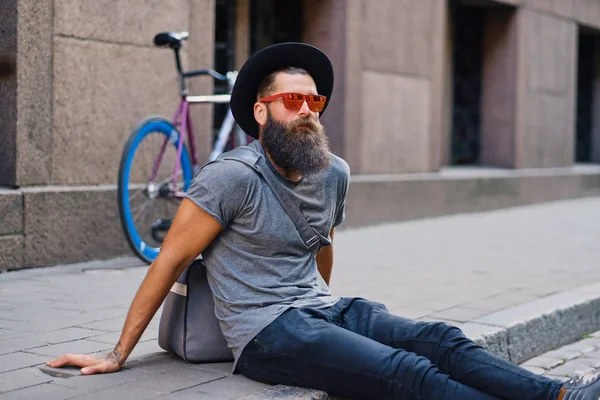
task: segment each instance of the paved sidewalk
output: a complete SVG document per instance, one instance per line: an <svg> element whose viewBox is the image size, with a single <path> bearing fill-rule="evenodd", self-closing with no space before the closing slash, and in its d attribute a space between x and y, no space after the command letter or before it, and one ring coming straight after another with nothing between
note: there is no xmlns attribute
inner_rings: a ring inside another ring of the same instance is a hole
<svg viewBox="0 0 600 400"><path fill-rule="evenodd" d="M575 375L595 372L600 370L600 330L594 333L587 335L581 340L574 343L543 354L537 357L531 359L522 364L522 366L536 373L545 375L558 380L565 381L570 377Z"/></svg>
<svg viewBox="0 0 600 400"><path fill-rule="evenodd" d="M335 240L335 256L332 284L334 295L359 296L385 303L392 312L407 317L428 320L446 320L461 327L471 337L480 339L497 353L518 363L600 329L600 197L467 215L460 215L337 232ZM82 378L76 369L53 369L39 366L64 352L92 353L111 350L118 339L128 306L147 269L134 258L118 259L0 274L0 399L39 398L49 399L144 398L200 399L327 398L326 394L260 384L230 373L230 364L189 365L163 352L156 343L159 312L120 373ZM585 341L586 356L576 360L587 368L600 366L598 338ZM532 368L554 367L558 359L571 358L549 354L550 364L534 359L527 364ZM549 371L563 376L574 363L569 361ZM553 318L564 322L559 325L552 325ZM552 326L571 330L558 332Z"/></svg>

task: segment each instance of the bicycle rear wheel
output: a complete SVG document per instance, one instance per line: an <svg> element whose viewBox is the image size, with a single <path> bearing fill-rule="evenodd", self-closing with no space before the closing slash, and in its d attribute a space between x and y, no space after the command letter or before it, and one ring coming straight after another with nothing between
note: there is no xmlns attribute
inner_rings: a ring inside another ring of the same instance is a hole
<svg viewBox="0 0 600 400"><path fill-rule="evenodd" d="M137 256L149 264L158 256L161 244L180 203L180 199L174 197L174 192L184 192L189 188L193 175L192 165L188 151L184 144L180 158L180 165L176 188L173 184L173 174L179 141L181 137L178 131L170 121L162 118L147 118L132 131L122 153L118 181L118 201L120 218L123 230L130 246ZM154 173L155 178L151 179Z"/></svg>

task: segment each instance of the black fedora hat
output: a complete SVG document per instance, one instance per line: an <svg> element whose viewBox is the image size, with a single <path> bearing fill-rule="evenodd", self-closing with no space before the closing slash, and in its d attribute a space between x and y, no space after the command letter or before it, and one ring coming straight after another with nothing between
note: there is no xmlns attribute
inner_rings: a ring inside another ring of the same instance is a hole
<svg viewBox="0 0 600 400"><path fill-rule="evenodd" d="M269 46L258 51L247 60L238 73L235 84L232 90L230 105L232 113L236 121L243 131L254 138L258 138L259 134L258 124L254 117L253 107L255 102L259 84L266 76L272 72L289 66L302 68L308 72L315 82L318 93L327 97L327 101L323 110L320 115L324 112L330 100L333 89L334 75L332 63L326 54L316 47L304 43L292 42L287 42Z"/></svg>

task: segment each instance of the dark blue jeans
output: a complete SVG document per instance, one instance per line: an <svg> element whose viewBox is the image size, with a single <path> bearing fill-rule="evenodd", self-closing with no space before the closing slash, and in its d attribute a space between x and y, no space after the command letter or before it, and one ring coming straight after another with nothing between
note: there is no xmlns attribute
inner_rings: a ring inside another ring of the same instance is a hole
<svg viewBox="0 0 600 400"><path fill-rule="evenodd" d="M289 309L263 330L247 345L238 362L238 370L249 378L266 383L299 386L322 390L331 394L349 398L421 400L556 400L562 383L530 372L491 354L465 337L460 329L444 323L420 322L391 315L384 305L359 298L344 298L331 307L322 309L298 308Z"/></svg>

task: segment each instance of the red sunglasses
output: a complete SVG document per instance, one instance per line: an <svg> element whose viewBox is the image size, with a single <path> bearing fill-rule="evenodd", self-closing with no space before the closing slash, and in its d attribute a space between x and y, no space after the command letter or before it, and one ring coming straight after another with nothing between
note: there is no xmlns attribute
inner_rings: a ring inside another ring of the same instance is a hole
<svg viewBox="0 0 600 400"><path fill-rule="evenodd" d="M280 93L261 98L257 101L264 103L276 100L281 97L283 100L284 108L295 111L300 110L305 100L310 110L314 112L322 112L325 106L327 100L326 96L318 95L306 95L298 93Z"/></svg>

